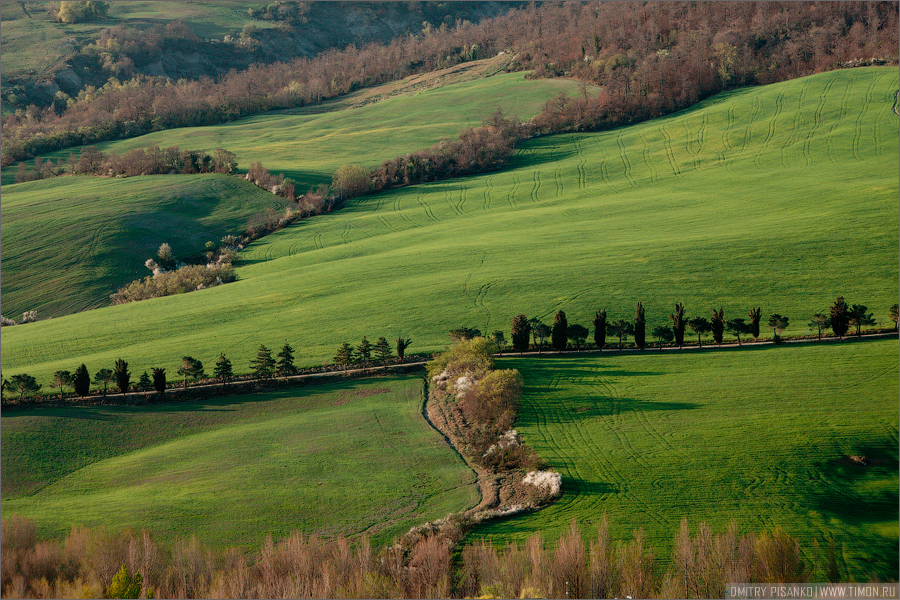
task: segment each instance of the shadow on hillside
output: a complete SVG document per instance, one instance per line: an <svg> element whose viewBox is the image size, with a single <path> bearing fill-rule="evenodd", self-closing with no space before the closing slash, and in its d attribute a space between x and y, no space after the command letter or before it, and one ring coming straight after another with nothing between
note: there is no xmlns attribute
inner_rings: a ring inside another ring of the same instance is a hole
<svg viewBox="0 0 900 600"><path fill-rule="evenodd" d="M815 466L821 474L821 480L805 481L797 485L797 494L804 508L821 513L826 521L835 520L849 525L851 529L867 532L868 556L857 558L853 568L859 569L872 581L896 581L898 574L897 566L900 559L896 537L887 535L879 537L876 532L882 527L896 526L900 499L896 485L898 466L898 450L896 439L885 437L878 441L857 444L844 456ZM852 541L836 537L838 544Z"/></svg>
<svg viewBox="0 0 900 600"><path fill-rule="evenodd" d="M642 412L674 411L691 410L702 408L702 404L687 402L667 402L584 394L568 396L564 407L556 403L553 407L552 421L556 424L572 424L593 418ZM545 419L528 419L528 412L523 412L520 424L534 424L543 423Z"/></svg>

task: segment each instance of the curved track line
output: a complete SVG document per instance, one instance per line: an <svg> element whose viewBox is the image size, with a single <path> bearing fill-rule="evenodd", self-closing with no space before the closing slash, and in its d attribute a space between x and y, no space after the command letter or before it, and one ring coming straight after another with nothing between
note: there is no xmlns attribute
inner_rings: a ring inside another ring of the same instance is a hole
<svg viewBox="0 0 900 600"><path fill-rule="evenodd" d="M624 129L620 129L616 138L616 142L619 149L620 157L624 166L624 174L631 186L636 188L639 187L632 175L631 170L632 172L631 164L628 158L622 138L624 133Z"/></svg>

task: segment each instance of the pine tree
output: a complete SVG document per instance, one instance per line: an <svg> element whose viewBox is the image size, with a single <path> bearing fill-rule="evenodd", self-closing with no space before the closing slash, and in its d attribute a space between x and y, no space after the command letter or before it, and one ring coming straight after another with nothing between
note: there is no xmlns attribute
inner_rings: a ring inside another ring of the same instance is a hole
<svg viewBox="0 0 900 600"><path fill-rule="evenodd" d="M658 347L661 351L661 345L663 341L670 342L674 337L674 335L671 328L668 326L663 326L659 325L653 328L652 334L658 341Z"/></svg>
<svg viewBox="0 0 900 600"><path fill-rule="evenodd" d="M165 368L157 368L155 367L151 369L152 373L153 382L153 386L156 391L161 394L164 394L166 389L166 377Z"/></svg>
<svg viewBox="0 0 900 600"><path fill-rule="evenodd" d="M783 332L789 325L789 318L775 313L777 314L771 314L768 321L768 325L773 328L773 340L776 344L780 342L779 333Z"/></svg>
<svg viewBox="0 0 900 600"><path fill-rule="evenodd" d="M698 343L701 348L702 346L702 335L711 332L712 326L708 320L702 317L696 317L687 321L688 326L698 335Z"/></svg>
<svg viewBox="0 0 900 600"><path fill-rule="evenodd" d="M127 393L130 381L130 373L128 370L128 363L122 359L117 359L114 368L115 378L120 391L123 395Z"/></svg>
<svg viewBox="0 0 900 600"><path fill-rule="evenodd" d="M14 375L9 379L8 386L11 389L19 392L19 400L22 401L27 393L37 394L40 390L41 386L33 376L24 373L20 374Z"/></svg>
<svg viewBox="0 0 900 600"><path fill-rule="evenodd" d="M140 598L143 581L142 577L139 572L135 572L132 577L129 573L127 567L124 563L120 570L116 573L106 591L106 597L113 599L135 599ZM152 587L147 597L152 597Z"/></svg>
<svg viewBox="0 0 900 600"><path fill-rule="evenodd" d="M511 329L511 339L514 350L518 352L526 352L528 349L531 326L525 315L521 314L513 318Z"/></svg>
<svg viewBox="0 0 900 600"><path fill-rule="evenodd" d="M751 333L751 325L742 318L736 318L728 321L726 324L727 329L734 334L737 338L740 347L741 341L740 335L747 334Z"/></svg>
<svg viewBox="0 0 900 600"><path fill-rule="evenodd" d="M261 344L258 349L255 359L250 362L250 366L253 371L254 375L258 378L266 379L272 376L275 370L276 362L272 357L271 350Z"/></svg>
<svg viewBox="0 0 900 600"><path fill-rule="evenodd" d="M109 369L101 369L95 374L94 378L94 382L99 384L102 383L103 385L103 395L106 396L109 382L113 379L113 371Z"/></svg>
<svg viewBox="0 0 900 600"><path fill-rule="evenodd" d="M356 350L359 360L363 364L368 364L371 360L372 346L365 336L364 336L360 342Z"/></svg>
<svg viewBox="0 0 900 600"><path fill-rule="evenodd" d="M77 368L74 374L74 378L73 385L76 393L81 397L88 395L90 391L90 376L85 364L83 364Z"/></svg>
<svg viewBox="0 0 900 600"><path fill-rule="evenodd" d="M867 313L868 308L864 305L859 305L853 304L849 311L849 324L856 328L857 337L861 336L861 326L874 326L876 323L872 313Z"/></svg>
<svg viewBox="0 0 900 600"><path fill-rule="evenodd" d="M619 350L623 350L623 339L634 332L633 323L630 322L623 319L621 319L608 323L607 326L608 333L617 337L619 341Z"/></svg>
<svg viewBox="0 0 900 600"><path fill-rule="evenodd" d="M143 391L148 389L151 385L151 380L149 375L146 369L142 374L139 379L139 388Z"/></svg>
<svg viewBox="0 0 900 600"><path fill-rule="evenodd" d="M843 297L838 297L830 310L831 326L832 330L836 336L843 337L847 332L849 328L849 308Z"/></svg>
<svg viewBox="0 0 900 600"><path fill-rule="evenodd" d="M64 396L64 387L69 386L73 383L74 378L71 372L65 370L55 371L52 382L54 386L60 388L60 400L62 400Z"/></svg>
<svg viewBox="0 0 900 600"><path fill-rule="evenodd" d="M713 309L712 313L711 326L713 338L716 344L721 345L723 340L723 336L725 327L724 312L723 308L718 309L720 310Z"/></svg>
<svg viewBox="0 0 900 600"><path fill-rule="evenodd" d="M504 332L500 330L495 330L492 335L492 338L498 348L498 352L502 354L502 350L505 345L506 341Z"/></svg>
<svg viewBox="0 0 900 600"><path fill-rule="evenodd" d="M555 316L551 337L551 342L554 349L558 351L566 350L568 325L565 313L561 309Z"/></svg>
<svg viewBox="0 0 900 600"><path fill-rule="evenodd" d="M183 384L184 389L187 389L188 385L188 379L194 381L205 377L204 368L202 362L189 356L182 356L182 364L176 372L184 377Z"/></svg>
<svg viewBox="0 0 900 600"><path fill-rule="evenodd" d="M646 334L645 311L641 302L638 302L636 308L636 313L634 319L634 333L635 345L642 351L646 343Z"/></svg>
<svg viewBox="0 0 900 600"><path fill-rule="evenodd" d="M606 341L607 321L607 314L605 309L601 310L598 310L592 322L594 329L594 338L595 344L598 349L602 349L605 345Z"/></svg>
<svg viewBox="0 0 900 600"><path fill-rule="evenodd" d="M890 320L894 323L895 330L898 329L898 322L900 322L900 306L897 302L890 307L889 312L889 316Z"/></svg>
<svg viewBox="0 0 900 600"><path fill-rule="evenodd" d="M392 350L390 345L384 336L378 338L374 347L374 351L377 358L385 365L393 356Z"/></svg>
<svg viewBox="0 0 900 600"><path fill-rule="evenodd" d="M676 302L675 307L675 313L669 315L673 325L672 327L676 345L680 347L683 346L684 340L684 334L686 323L684 313L684 308L682 304Z"/></svg>
<svg viewBox="0 0 900 600"><path fill-rule="evenodd" d="M232 363L222 352L218 358L214 370L214 377L224 384L226 384L233 376L233 368Z"/></svg>
<svg viewBox="0 0 900 600"><path fill-rule="evenodd" d="M353 355L353 348L349 343L345 341L338 350L333 360L335 364L344 368L345 369L352 363Z"/></svg>
<svg viewBox="0 0 900 600"><path fill-rule="evenodd" d="M275 366L276 371L279 376L287 376L295 374L297 369L294 365L294 349L286 342L277 356L278 360Z"/></svg>
<svg viewBox="0 0 900 600"><path fill-rule="evenodd" d="M756 307L755 309L751 307L748 314L750 318L750 322L749 324L750 330L749 332L755 339L759 337L760 333L761 307Z"/></svg>
<svg viewBox="0 0 900 600"><path fill-rule="evenodd" d="M808 326L813 327L817 329L818 339L821 340L822 332L830 326L830 318L822 313L816 313L812 318Z"/></svg>

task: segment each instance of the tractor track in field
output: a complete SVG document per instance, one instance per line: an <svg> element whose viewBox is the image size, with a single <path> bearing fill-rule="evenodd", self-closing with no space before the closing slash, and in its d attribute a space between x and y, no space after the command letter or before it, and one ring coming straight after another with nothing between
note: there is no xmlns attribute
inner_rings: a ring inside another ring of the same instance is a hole
<svg viewBox="0 0 900 600"><path fill-rule="evenodd" d="M650 155L650 149L651 145L642 131L640 133L640 139L643 146L642 152L642 156L650 174L650 183L656 183L659 179L659 174Z"/></svg>
<svg viewBox="0 0 900 600"><path fill-rule="evenodd" d="M630 185L635 188L639 188L640 187L635 180L632 174L632 167L627 155L627 152L623 141L624 129L620 129L616 138L616 142L619 149L619 154L624 166L624 174Z"/></svg>
<svg viewBox="0 0 900 600"><path fill-rule="evenodd" d="M858 110L854 124L854 132L851 145L853 156L858 160L863 160L860 149L860 145L863 134L863 121L865 116L868 112L870 105L874 102L873 91L878 81L878 77L872 77L872 80L866 90L862 107Z"/></svg>
<svg viewBox="0 0 900 600"><path fill-rule="evenodd" d="M804 142L802 151L806 161L806 167L809 168L812 164L811 152L812 142L822 125L823 121L823 113L830 91L834 84L835 79L830 79L823 90L819 97L819 101L814 111L813 119L815 124L809 130Z"/></svg>
<svg viewBox="0 0 900 600"><path fill-rule="evenodd" d="M664 126L660 125L658 129L664 139L663 146L665 150L667 158L674 175L677 176L681 176L682 172L676 161L672 147L672 138Z"/></svg>
<svg viewBox="0 0 900 600"><path fill-rule="evenodd" d="M760 160L768 148L772 140L775 136L777 128L777 121L783 111L783 107L785 96L785 89L783 85L777 96L776 95L774 113L768 121L767 126L767 131L766 136L760 145L754 158L754 163L757 169L763 170Z"/></svg>
<svg viewBox="0 0 900 600"><path fill-rule="evenodd" d="M491 175L486 178L485 183L483 194L483 210L489 210L491 207L492 199L493 185L494 175Z"/></svg>
<svg viewBox="0 0 900 600"><path fill-rule="evenodd" d="M844 120L845 116L849 113L849 100L851 93L852 85L852 81L848 80L844 82L845 84L844 91L840 103L840 111L838 116L828 130L825 138L827 150L829 158L833 164L837 164L834 154L834 149L832 145L833 132Z"/></svg>

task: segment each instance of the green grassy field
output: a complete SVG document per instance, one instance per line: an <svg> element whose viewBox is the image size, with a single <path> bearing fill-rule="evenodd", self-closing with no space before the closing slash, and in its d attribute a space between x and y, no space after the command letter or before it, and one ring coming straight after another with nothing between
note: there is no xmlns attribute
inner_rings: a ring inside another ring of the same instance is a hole
<svg viewBox="0 0 900 600"><path fill-rule="evenodd" d="M270 206L281 209L287 204L246 183L213 176L147 177L120 179L69 177L13 185L15 166L3 169L4 215L2 223L4 311L13 318L27 310L37 310L40 316L57 316L108 305L109 294L132 280L149 274L142 264L166 240L182 255L203 252L203 243L245 230L248 218ZM499 75L344 110L373 95L408 92L417 85L433 85L440 76L451 81L466 77L469 70L456 67L427 78L422 76L364 91L306 111L262 115L221 126L172 130L128 140L100 145L104 151L126 152L130 148L150 146L213 149L223 147L236 151L243 169L258 159L275 172L285 171L301 182L300 193L319 183L330 183L333 172L346 162L364 162L373 166L400 153L422 149L444 137L453 137L466 126L477 125L501 104L507 112L517 107L531 117L543 102L562 91L575 91L574 82L526 81L521 73ZM483 61L471 68L482 73L497 62ZM53 159L68 156L70 149L53 154Z"/></svg>
<svg viewBox="0 0 900 600"><path fill-rule="evenodd" d="M40 317L52 317L109 305L109 295L130 281L150 275L143 262L155 257L160 243L169 242L177 256L203 253L205 241L218 242L225 234L242 232L252 216L273 207L282 212L290 203L237 178L220 175L177 175L113 179L86 177L69 177L4 186L2 237L3 274L2 291L4 313L15 320L25 310L37 310Z"/></svg>
<svg viewBox="0 0 900 600"><path fill-rule="evenodd" d="M246 171L250 163L259 161L272 172L283 173L296 181L299 194L321 184L330 184L332 176L341 165L352 162L376 167L389 158L426 148L443 138L454 138L466 127L479 125L498 108L526 120L537 113L545 102L561 93L576 94L579 86L571 80L525 80L523 73L508 73L417 92L413 83L428 79L422 76L406 78L410 89L403 90L403 82L395 82L364 90L315 106L271 112L220 125L167 130L130 139L96 144L101 150L122 154L134 148L178 146L183 149L213 150L222 147L236 153L240 170ZM438 79L443 72L448 80L464 79L466 70L457 67L432 74L430 79ZM396 97L357 107L357 104L380 94L398 93ZM480 73L498 61L486 60L465 66ZM14 182L16 165L2 170L4 186ZM53 160L80 152L79 147L45 155Z"/></svg>
<svg viewBox="0 0 900 600"><path fill-rule="evenodd" d="M551 320L558 309L566 310L570 323L587 324L595 311L605 306L612 318L632 318L637 300L646 306L648 329L666 322L674 302L684 302L689 316L709 316L713 307L724 307L726 318L745 316L750 305L791 317L788 333L805 333L810 316L828 308L838 294L869 307L883 324L898 292L897 118L891 110L899 76L893 67L838 71L764 87L728 92L677 115L609 132L548 137L526 143L506 170L490 175L410 187L360 199L337 213L310 219L254 243L241 256L240 281L202 292L113 307L2 330L4 375L26 371L46 382L57 368L71 370L84 361L92 372L123 356L138 371L157 365L174 370L186 350L205 362L225 351L241 370L261 342L273 347L288 339L298 351L298 363L318 364L331 358L342 341L402 334L413 339L413 352L445 348L449 329L461 326L508 330L511 318L519 312Z"/></svg>
<svg viewBox="0 0 900 600"><path fill-rule="evenodd" d="M721 532L733 518L743 532L756 532L780 526L800 540L809 560L814 560L814 541L824 550L832 534L842 548L842 569L856 581L898 580L897 342L889 340L848 344L795 345L726 351L547 357L540 359L503 359L498 366L519 369L525 378L525 396L517 427L524 440L564 476L562 499L537 513L480 526L469 535L469 541L485 537L501 545L539 532L550 541L564 534L573 518L592 536L604 512L608 515L613 539L629 539L636 528L643 528L657 556L667 560L682 517L694 528L703 520ZM869 458L869 466L860 466L847 459L855 455Z"/></svg>
<svg viewBox="0 0 900 600"><path fill-rule="evenodd" d="M63 536L74 524L150 530L157 538L168 541L194 534L210 544L258 548L268 532L276 539L296 530L330 536L367 536L382 545L416 525L478 503L474 475L421 416L422 379L394 377L189 403L147 406L71 408L5 413L2 418L2 515L18 514L37 520L40 536Z"/></svg>

